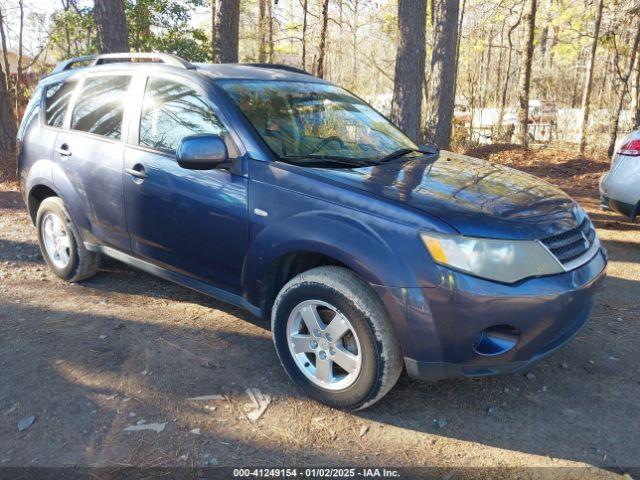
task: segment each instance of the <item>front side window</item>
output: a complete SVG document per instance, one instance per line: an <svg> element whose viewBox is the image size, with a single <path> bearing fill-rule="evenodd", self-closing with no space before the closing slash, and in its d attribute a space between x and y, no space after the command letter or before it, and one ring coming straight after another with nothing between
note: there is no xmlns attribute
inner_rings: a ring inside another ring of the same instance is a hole
<svg viewBox="0 0 640 480"><path fill-rule="evenodd" d="M139 145L175 154L181 140L188 135L201 134L214 134L224 137L227 132L215 114L213 110L197 92L188 86L172 80L155 77L150 77L147 82L140 121L139 136Z"/></svg>
<svg viewBox="0 0 640 480"><path fill-rule="evenodd" d="M74 80L57 83L46 87L45 100L45 120L47 125L59 128L63 126L65 117L71 97L78 82Z"/></svg>
<svg viewBox="0 0 640 480"><path fill-rule="evenodd" d="M131 77L119 75L112 76L90 77L86 79L79 94L72 116L71 127L72 129L91 133L120 140L122 132L122 124L124 109L124 102Z"/></svg>
<svg viewBox="0 0 640 480"><path fill-rule="evenodd" d="M299 159L303 157L318 157L354 160L378 160L400 149L417 149L416 145L397 128L370 106L339 87L320 83L287 81L248 81L226 80L219 82L273 152L282 159Z"/></svg>

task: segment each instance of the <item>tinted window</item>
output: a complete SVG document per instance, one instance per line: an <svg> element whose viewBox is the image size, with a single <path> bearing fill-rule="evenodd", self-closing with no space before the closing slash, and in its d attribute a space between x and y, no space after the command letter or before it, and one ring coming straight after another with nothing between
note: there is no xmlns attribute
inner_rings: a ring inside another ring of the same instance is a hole
<svg viewBox="0 0 640 480"><path fill-rule="evenodd" d="M205 133L216 134L222 136L226 133L224 128L210 106L191 88L183 84L170 80L150 77L147 83L140 122L139 145L170 152L175 152L182 138L189 135Z"/></svg>
<svg viewBox="0 0 640 480"><path fill-rule="evenodd" d="M46 89L45 100L45 111L46 123L50 126L61 128L63 125L65 116L69 103L70 99L77 84L77 81L68 81L54 84L50 86Z"/></svg>
<svg viewBox="0 0 640 480"><path fill-rule="evenodd" d="M78 97L72 116L71 127L73 129L117 139L121 138L121 134L124 105L124 101L130 80L130 76L106 76L87 78Z"/></svg>

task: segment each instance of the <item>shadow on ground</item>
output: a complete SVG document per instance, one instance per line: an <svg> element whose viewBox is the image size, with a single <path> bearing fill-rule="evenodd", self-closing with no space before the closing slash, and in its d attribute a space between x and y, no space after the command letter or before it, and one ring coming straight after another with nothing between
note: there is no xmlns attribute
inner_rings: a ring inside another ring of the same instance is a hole
<svg viewBox="0 0 640 480"><path fill-rule="evenodd" d="M205 465L214 460L222 465L350 465L354 464L419 465L553 465L556 460L601 465L619 472L640 462L640 445L635 426L640 424L637 400L640 396L640 341L639 274L619 266L610 270L589 325L564 349L532 369L533 379L521 374L491 378L448 381L432 384L413 381L405 376L383 400L366 411L355 414L335 411L304 398L282 371L274 351L267 323L239 309L108 260L98 276L80 285L68 285L49 274L38 252L33 231L27 216L8 207L1 212L12 224L0 231L0 386L0 465ZM639 265L638 243L621 235L631 233L612 223L605 243L612 259L620 265ZM246 418L247 387L258 388L275 399L256 424ZM163 433L122 431L143 419L148 423L167 422ZM189 396L222 394L226 399L203 404L186 400ZM35 414L37 423L24 432L17 432L17 420ZM15 194L1 197L13 205Z"/></svg>
<svg viewBox="0 0 640 480"><path fill-rule="evenodd" d="M109 261L106 271L82 286L73 287L73 295L106 296L104 314L58 310L53 301L50 310L5 302L0 308L0 322L5 345L0 383L9 386L0 397L3 411L17 401L20 410L0 421L0 445L13 451L14 461L27 462L43 444L58 443L54 463L111 464L115 461L138 465L180 462L181 451L205 462L207 453L225 464L246 464L247 459L259 463L363 464L362 457L348 452L350 442L332 440L329 431L338 432L350 417L304 399L285 376L274 353L265 322L206 297ZM628 327L597 311L590 325L565 350L531 370L536 377L530 380L523 375L449 381L432 384L415 382L403 375L397 387L375 406L358 414L359 419L398 428L388 437L378 432L382 459L397 464L397 453L404 450L428 460L444 438L462 443L457 448L475 450L486 447L623 469L640 457L636 433L628 427L639 420L633 399L640 393L636 373L620 366L637 364L637 348L616 349L615 337L627 335ZM154 305L145 312L135 311L130 319L111 312L125 294L134 305L137 298L200 305L215 312L196 328L185 326L187 318L153 321ZM252 385L272 394L276 401L259 426L243 418L244 388ZM216 392L228 397L216 419L185 398ZM169 421L167 430L161 434L125 435L121 429L143 417L148 422ZM312 449L290 438L308 439L313 433L312 417L328 418L315 434L327 436L327 444ZM32 412L39 414L36 426L24 435L16 435L14 419ZM630 393L615 394L621 384L635 384ZM198 436L187 433L204 425L205 434ZM447 426L438 429L433 419L446 419ZM611 288L620 288L620 280L608 279ZM249 323L238 329L238 319ZM141 436L146 447L137 446Z"/></svg>

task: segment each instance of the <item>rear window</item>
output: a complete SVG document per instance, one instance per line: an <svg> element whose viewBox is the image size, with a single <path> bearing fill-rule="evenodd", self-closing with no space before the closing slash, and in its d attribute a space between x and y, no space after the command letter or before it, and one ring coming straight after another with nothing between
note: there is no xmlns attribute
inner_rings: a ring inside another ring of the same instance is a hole
<svg viewBox="0 0 640 480"><path fill-rule="evenodd" d="M77 81L73 81L69 81L57 83L47 87L45 95L45 118L47 125L54 127L62 128L70 99L77 84Z"/></svg>
<svg viewBox="0 0 640 480"><path fill-rule="evenodd" d="M122 75L94 77L87 78L80 92L72 116L71 129L78 130L116 139L121 139L122 123L124 108L124 101L131 77Z"/></svg>

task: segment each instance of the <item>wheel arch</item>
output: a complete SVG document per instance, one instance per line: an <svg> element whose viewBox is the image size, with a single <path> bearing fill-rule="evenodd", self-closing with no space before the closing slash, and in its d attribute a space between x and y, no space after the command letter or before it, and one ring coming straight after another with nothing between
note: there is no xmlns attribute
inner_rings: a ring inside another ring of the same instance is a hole
<svg viewBox="0 0 640 480"><path fill-rule="evenodd" d="M400 277L406 274L396 255L381 237L369 227L356 220L333 214L323 214L308 212L287 219L263 229L252 242L244 264L242 281L244 293L249 302L260 307L266 316L268 315L276 295L285 283L296 275L315 267L329 265L340 266L351 270L367 283L380 285L401 283Z"/></svg>
<svg viewBox="0 0 640 480"><path fill-rule="evenodd" d="M266 270L260 284L258 300L260 309L268 316L277 295L281 288L290 280L301 273L320 266L339 266L352 270L349 267L336 258L314 251L301 251L299 250L286 253L274 259Z"/></svg>
<svg viewBox="0 0 640 480"><path fill-rule="evenodd" d="M91 230L91 225L84 208L82 199L78 193L77 188L61 167L54 161L47 159L42 159L33 163L25 173L24 182L24 197L31 220L35 223L38 207L45 198L53 196L61 198L64 202L68 212L82 234Z"/></svg>
<svg viewBox="0 0 640 480"><path fill-rule="evenodd" d="M29 214L33 224L35 225L37 213L42 201L50 197L59 197L59 194L50 186L42 183L32 186L27 195L27 206Z"/></svg>

